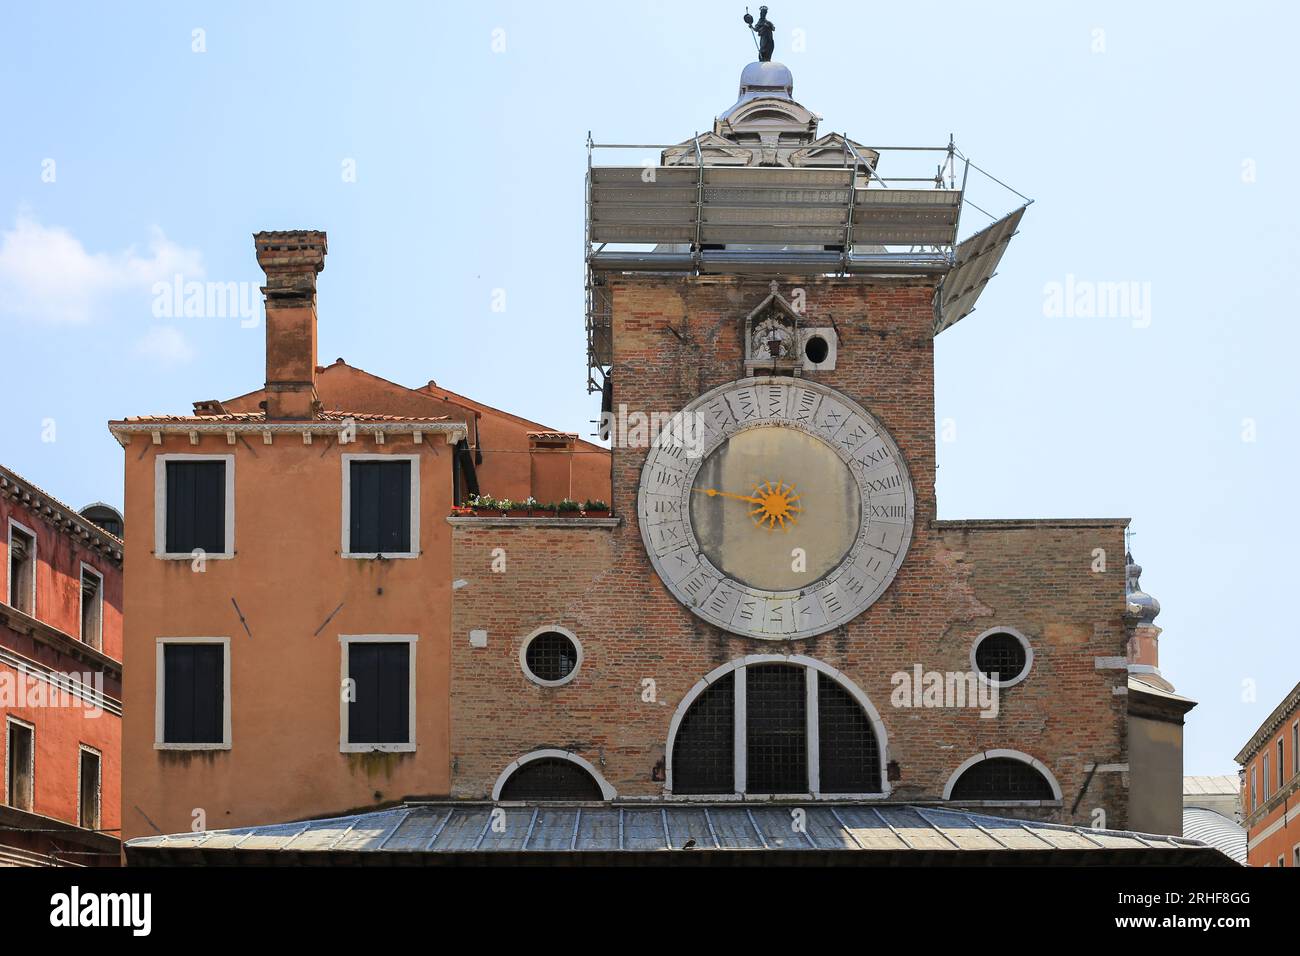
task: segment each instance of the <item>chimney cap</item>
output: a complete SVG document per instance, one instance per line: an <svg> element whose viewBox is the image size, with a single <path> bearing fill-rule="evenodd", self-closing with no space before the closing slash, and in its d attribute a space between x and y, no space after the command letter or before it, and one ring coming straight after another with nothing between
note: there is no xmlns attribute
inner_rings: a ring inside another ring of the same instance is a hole
<svg viewBox="0 0 1300 956"><path fill-rule="evenodd" d="M323 270L325 257L327 253L327 234L322 230L288 230L284 231L263 231L254 234L256 254L259 265L265 270L272 268L292 270L296 267L309 267L318 273Z"/></svg>

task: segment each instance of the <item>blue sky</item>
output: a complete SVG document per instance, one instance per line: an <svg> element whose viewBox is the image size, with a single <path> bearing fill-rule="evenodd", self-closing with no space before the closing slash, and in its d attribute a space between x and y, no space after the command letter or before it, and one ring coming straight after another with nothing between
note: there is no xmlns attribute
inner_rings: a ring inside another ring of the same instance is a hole
<svg viewBox="0 0 1300 956"><path fill-rule="evenodd" d="M754 55L737 3L153 3L9 5L0 40L0 329L8 395L0 422L0 459L69 502L121 501L122 453L103 425L112 416L189 409L192 400L237 395L262 383L263 331L232 318L157 319L151 285L172 275L257 284L250 233L267 228L325 228L331 249L320 285L320 361L338 358L411 386L431 380L552 425L587 432L599 406L585 391L581 240L586 131L606 142L673 142L688 137L734 101L738 72ZM938 445L940 517L1132 516L1144 586L1163 603L1162 668L1182 692L1202 702L1187 720L1187 773L1231 772L1238 747L1300 676L1296 626L1283 609L1293 586L1300 521L1291 500L1298 443L1294 264L1298 257L1293 39L1300 25L1294 4L935 4L878 6L772 2L778 57L795 72L796 98L824 117L823 127L871 144L944 144L950 131L973 160L1036 200L976 313L937 340L937 416L953 439ZM1150 293L1149 316L1049 315L1047 287L1068 282L1131 282ZM505 311L491 309L496 289L505 290Z"/></svg>

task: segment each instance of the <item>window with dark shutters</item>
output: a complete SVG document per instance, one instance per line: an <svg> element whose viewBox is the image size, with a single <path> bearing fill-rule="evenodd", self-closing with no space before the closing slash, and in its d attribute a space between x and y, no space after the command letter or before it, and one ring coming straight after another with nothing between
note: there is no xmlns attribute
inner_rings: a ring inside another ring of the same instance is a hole
<svg viewBox="0 0 1300 956"><path fill-rule="evenodd" d="M198 550L214 554L226 553L225 527L226 517L226 461L166 461L166 549L169 554L186 554Z"/></svg>
<svg viewBox="0 0 1300 956"><path fill-rule="evenodd" d="M349 551L356 554L408 553L412 550L410 514L411 500L411 468L409 460L388 461L354 461L350 463L350 524Z"/></svg>
<svg viewBox="0 0 1300 956"><path fill-rule="evenodd" d="M7 728L6 750L8 763L7 772L8 785L7 796L8 805L23 810L32 811L34 801L34 782L33 778L34 756L34 733L31 727L9 720Z"/></svg>
<svg viewBox="0 0 1300 956"><path fill-rule="evenodd" d="M79 811L79 826L88 829L100 829L100 755L83 748L80 753L80 776Z"/></svg>
<svg viewBox="0 0 1300 956"><path fill-rule="evenodd" d="M410 643L353 642L348 644L348 675L352 682L353 699L348 703L348 744L410 744L409 708L410 704Z"/></svg>
<svg viewBox="0 0 1300 956"><path fill-rule="evenodd" d="M224 743L224 661L225 647L220 644L187 644L169 643L164 645L164 743Z"/></svg>

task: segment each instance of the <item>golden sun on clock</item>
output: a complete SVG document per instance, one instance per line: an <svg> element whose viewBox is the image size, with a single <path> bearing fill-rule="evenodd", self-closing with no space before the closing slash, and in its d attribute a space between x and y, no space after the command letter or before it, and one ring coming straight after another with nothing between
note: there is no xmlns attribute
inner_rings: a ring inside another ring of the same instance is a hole
<svg viewBox="0 0 1300 956"><path fill-rule="evenodd" d="M809 637L841 625L868 608L889 585L910 544L913 515L913 488L895 442L875 419L850 399L818 383L783 377L743 379L706 393L684 409L680 419L689 429L658 438L644 465L637 505L643 537L656 571L675 596L700 617L735 633L769 639ZM699 441L681 441L683 433Z"/></svg>

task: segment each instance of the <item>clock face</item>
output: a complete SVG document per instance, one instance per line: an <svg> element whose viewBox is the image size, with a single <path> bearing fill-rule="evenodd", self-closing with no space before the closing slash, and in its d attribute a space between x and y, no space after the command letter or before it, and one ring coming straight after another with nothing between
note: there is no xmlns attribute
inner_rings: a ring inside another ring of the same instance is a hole
<svg viewBox="0 0 1300 956"><path fill-rule="evenodd" d="M637 507L643 537L654 568L673 594L698 616L733 633L776 640L810 637L846 623L871 605L888 588L910 545L914 509L913 488L896 443L875 419L854 402L824 385L787 377L753 377L716 388L689 404L653 444L642 471Z"/></svg>

